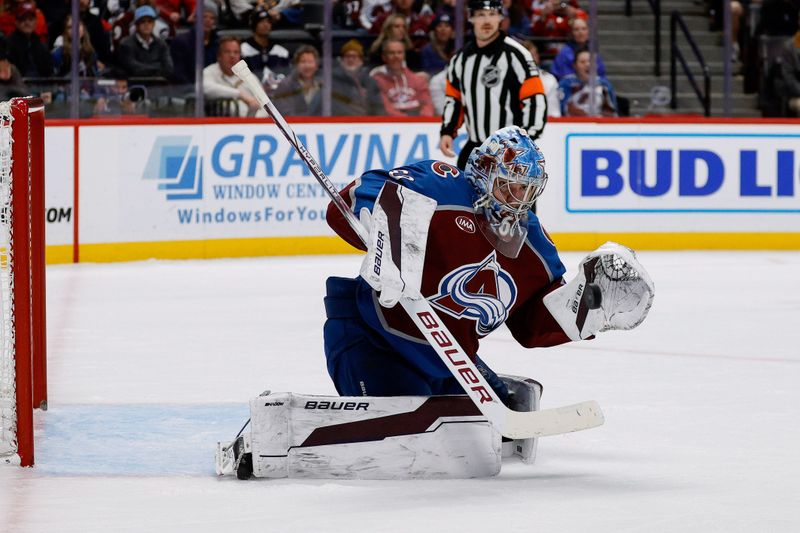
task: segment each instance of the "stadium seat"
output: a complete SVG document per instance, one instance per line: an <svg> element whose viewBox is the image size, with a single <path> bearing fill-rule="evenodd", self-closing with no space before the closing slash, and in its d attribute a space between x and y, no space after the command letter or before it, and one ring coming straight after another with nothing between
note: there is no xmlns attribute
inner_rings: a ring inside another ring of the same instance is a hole
<svg viewBox="0 0 800 533"><path fill-rule="evenodd" d="M205 100L204 105L205 116L210 117L235 117L239 116L239 105L237 100L233 99L208 99L210 100Z"/></svg>

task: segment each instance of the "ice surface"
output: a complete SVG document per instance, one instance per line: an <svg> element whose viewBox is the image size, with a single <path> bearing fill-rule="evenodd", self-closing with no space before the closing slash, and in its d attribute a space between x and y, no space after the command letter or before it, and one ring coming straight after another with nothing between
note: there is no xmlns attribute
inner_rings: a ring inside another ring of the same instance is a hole
<svg viewBox="0 0 800 533"><path fill-rule="evenodd" d="M465 532L709 532L800 531L800 309L800 252L640 253L656 285L656 298L648 321L632 332L606 332L594 341L529 351L517 346L505 329L484 340L481 355L496 371L531 376L544 383L543 408L595 398L603 406L607 421L600 429L541 439L536 465L506 464L497 479L455 481L393 481L237 480L213 475L214 442L232 438L247 418L247 399L265 390L333 394L322 357L322 292L326 275L353 275L358 270L359 256L65 265L48 267L49 412L37 414L37 467L27 470L0 464L0 532L114 532L118 531ZM563 254L568 268L574 269L582 254Z"/></svg>

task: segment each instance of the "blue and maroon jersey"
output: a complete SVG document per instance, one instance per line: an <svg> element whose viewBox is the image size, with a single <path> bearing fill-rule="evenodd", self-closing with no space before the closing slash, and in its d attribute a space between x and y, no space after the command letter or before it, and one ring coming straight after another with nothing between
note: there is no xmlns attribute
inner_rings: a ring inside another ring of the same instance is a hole
<svg viewBox="0 0 800 533"><path fill-rule="evenodd" d="M529 213L527 239L518 257L513 260L497 252L477 227L474 205L477 195L472 185L456 167L440 161L427 160L390 170L370 170L340 193L356 215L365 207L371 210L385 181L390 180L436 200L438 205L430 225L421 291L466 352L474 359L477 354L480 339L505 322L518 343L526 347L543 347L569 342L568 338L544 306L541 298L561 285L565 269L552 242L533 213ZM358 306L364 320L383 336L393 348L426 374L442 378L450 376L449 371L423 338L400 304L391 309L381 307L373 289L359 277ZM332 202L327 210L327 221L336 233L356 248L366 249Z"/></svg>

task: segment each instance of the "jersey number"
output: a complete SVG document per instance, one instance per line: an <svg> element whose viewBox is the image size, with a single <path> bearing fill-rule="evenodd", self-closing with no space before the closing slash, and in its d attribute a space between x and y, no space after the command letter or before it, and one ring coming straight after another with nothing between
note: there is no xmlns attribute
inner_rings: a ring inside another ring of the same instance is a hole
<svg viewBox="0 0 800 533"><path fill-rule="evenodd" d="M410 174L408 170L401 168L397 168L389 171L389 176L393 179L397 180L406 179L414 182L414 178Z"/></svg>

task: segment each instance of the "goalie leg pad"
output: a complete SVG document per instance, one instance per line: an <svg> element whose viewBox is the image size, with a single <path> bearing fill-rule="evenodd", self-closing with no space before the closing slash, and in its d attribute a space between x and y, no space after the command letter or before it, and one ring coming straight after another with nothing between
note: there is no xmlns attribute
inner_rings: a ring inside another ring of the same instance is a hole
<svg viewBox="0 0 800 533"><path fill-rule="evenodd" d="M290 393L276 393L251 400L251 425L250 444L254 477L282 478L416 479L421 478L469 478L493 476L499 473L501 464L501 436L480 413L467 396L404 397L334 397L302 395Z"/></svg>

